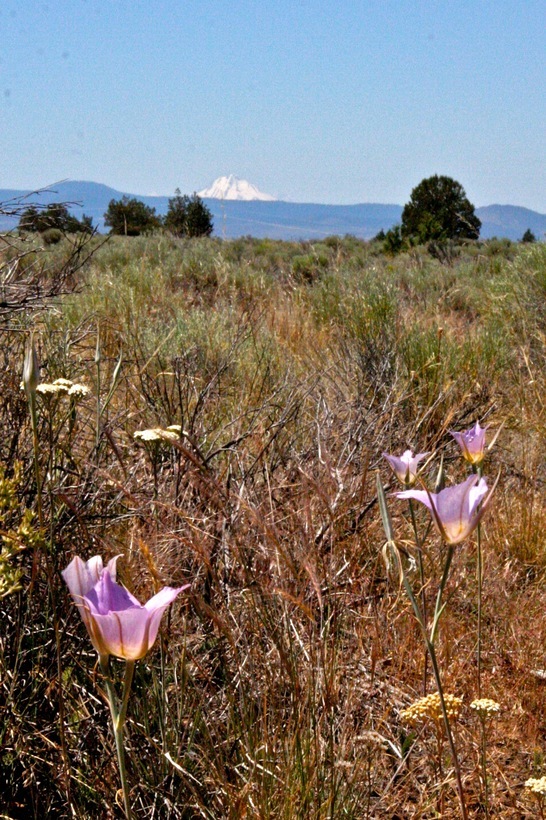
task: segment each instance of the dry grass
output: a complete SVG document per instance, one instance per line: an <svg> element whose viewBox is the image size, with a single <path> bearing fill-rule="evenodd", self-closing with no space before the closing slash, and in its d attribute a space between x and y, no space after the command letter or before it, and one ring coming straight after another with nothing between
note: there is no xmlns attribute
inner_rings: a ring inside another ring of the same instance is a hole
<svg viewBox="0 0 546 820"><path fill-rule="evenodd" d="M450 482L466 474L448 430L467 428L477 419L503 429L486 465L489 477L502 470L494 505L483 526L485 565L482 693L503 707L487 730L490 817L536 818L535 798L524 790L525 779L545 772L544 581L544 399L546 255L543 246L515 250L512 261L488 256L486 246L467 252L450 268L420 252L390 260L356 240L320 246L329 263L302 276L301 256L314 258L312 249L280 243L177 242L160 237L113 241L99 251L78 281L82 290L35 318L44 378L85 378L92 395L75 405L42 402L39 433L46 547L32 576L32 549L14 559L22 571L22 590L0 600L0 773L4 818L118 818L116 760L96 659L58 573L73 556L125 554L120 566L123 582L143 600L161 584L192 582L191 592L165 616L160 642L137 667L126 741L135 817L279 820L459 817L451 760L439 728L407 725L400 713L423 694L425 649L395 568L387 572L375 486L377 469L391 483L381 451L432 450L437 454L426 475L432 482L441 455ZM454 724L470 817L485 817L480 765L480 722L468 706L476 696L476 576L473 540L457 548L438 645L446 691L463 698L462 714ZM9 473L16 461L23 465L11 522L36 503L28 413L19 388L25 323L2 327L1 458ZM145 445L134 440L134 430L176 423L187 431L177 444ZM431 602L439 579L439 545L431 532L425 560ZM399 544L412 538L403 503L390 501ZM100 377L94 358L100 326Z"/></svg>

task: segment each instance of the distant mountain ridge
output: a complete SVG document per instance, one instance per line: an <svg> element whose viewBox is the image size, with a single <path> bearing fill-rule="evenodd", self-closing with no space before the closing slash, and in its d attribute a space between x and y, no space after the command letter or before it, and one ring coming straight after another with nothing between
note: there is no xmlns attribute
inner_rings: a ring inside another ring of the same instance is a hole
<svg viewBox="0 0 546 820"><path fill-rule="evenodd" d="M330 205L310 203L295 203L278 200L247 200L203 198L212 213L215 235L226 238L234 238L247 235L259 238L283 239L296 241L301 239L318 240L329 235L351 234L369 240L381 230L385 231L401 221L402 206L394 204L366 203L350 205ZM36 192L0 188L0 204L24 197L23 205L38 201L42 203L65 202L76 216L89 215L100 231L105 231L104 214L111 199L119 200L125 195L139 199L162 215L167 213L169 196L143 196L122 192L100 183L76 181L67 181L52 185L49 189ZM546 233L546 215L523 207L508 205L492 205L475 209L482 223L480 238L505 237L515 241L519 240L527 229L531 230L539 240L544 240ZM8 230L16 226L14 221L0 214L0 230Z"/></svg>
<svg viewBox="0 0 546 820"><path fill-rule="evenodd" d="M481 238L500 237L506 237L514 240L521 239L526 230L530 228L537 240L544 241L546 232L546 215L520 206L494 204L476 209L476 213L482 223L480 234Z"/></svg>

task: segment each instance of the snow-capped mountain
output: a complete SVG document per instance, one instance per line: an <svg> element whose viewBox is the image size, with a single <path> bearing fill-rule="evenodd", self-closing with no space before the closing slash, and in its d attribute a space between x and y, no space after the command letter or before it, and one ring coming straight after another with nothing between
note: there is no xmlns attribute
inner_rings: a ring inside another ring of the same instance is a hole
<svg viewBox="0 0 546 820"><path fill-rule="evenodd" d="M256 186L249 182L238 178L233 175L218 177L209 187L198 192L198 196L202 198L210 198L226 200L236 200L251 201L255 200L268 201L275 201L276 198L268 194L261 192Z"/></svg>

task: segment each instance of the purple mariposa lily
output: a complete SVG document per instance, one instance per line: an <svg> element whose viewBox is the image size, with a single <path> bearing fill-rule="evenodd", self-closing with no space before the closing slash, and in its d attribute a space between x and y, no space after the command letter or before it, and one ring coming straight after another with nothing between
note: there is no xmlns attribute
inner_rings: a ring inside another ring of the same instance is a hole
<svg viewBox="0 0 546 820"><path fill-rule="evenodd" d="M76 556L62 574L74 601L77 605L94 647L101 658L111 655L132 661L142 658L155 643L161 618L165 610L188 585L178 588L165 587L143 605L123 587L116 583L116 558L110 560L104 569L101 556L95 556L86 562Z"/></svg>
<svg viewBox="0 0 546 820"><path fill-rule="evenodd" d="M419 462L430 454L428 453L421 453L414 456L412 450L407 450L399 457L385 453L382 454L389 463L399 481L406 486L409 487L415 483L417 476Z"/></svg>
<svg viewBox="0 0 546 820"><path fill-rule="evenodd" d="M460 484L442 490L438 493L431 493L425 490L409 490L396 493L396 498L407 499L414 499L424 504L430 511L434 521L442 537L447 544L453 545L458 544L467 538L477 526L489 506L496 484L489 490L485 478L478 479L478 475L471 475L467 480Z"/></svg>
<svg viewBox="0 0 546 820"><path fill-rule="evenodd" d="M460 446L463 456L471 465L479 465L483 460L486 452L485 441L485 437L487 426L482 429L477 421L474 427L464 432L449 431Z"/></svg>

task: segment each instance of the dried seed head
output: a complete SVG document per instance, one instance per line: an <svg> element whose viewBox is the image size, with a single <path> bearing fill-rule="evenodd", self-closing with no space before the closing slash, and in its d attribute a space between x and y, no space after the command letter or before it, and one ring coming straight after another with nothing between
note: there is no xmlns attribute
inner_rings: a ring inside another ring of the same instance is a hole
<svg viewBox="0 0 546 820"><path fill-rule="evenodd" d="M162 585L161 577L154 557L145 541L144 541L139 538L137 540L138 547L147 565L153 580L154 590L156 593L161 589Z"/></svg>
<svg viewBox="0 0 546 820"><path fill-rule="evenodd" d="M378 747L383 748L388 745L388 741L381 734L376 731L372 730L366 730L356 737L356 741L362 742L370 746L374 746Z"/></svg>

